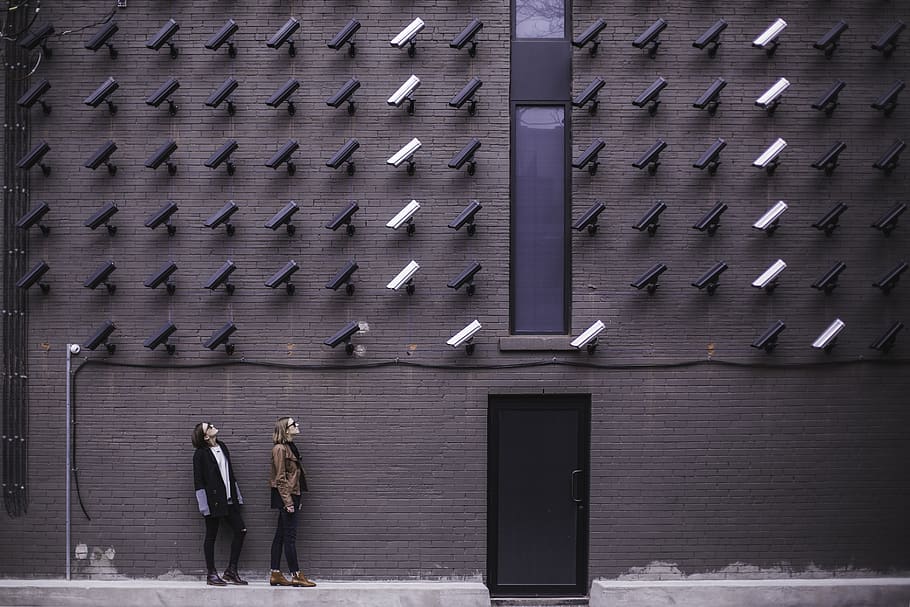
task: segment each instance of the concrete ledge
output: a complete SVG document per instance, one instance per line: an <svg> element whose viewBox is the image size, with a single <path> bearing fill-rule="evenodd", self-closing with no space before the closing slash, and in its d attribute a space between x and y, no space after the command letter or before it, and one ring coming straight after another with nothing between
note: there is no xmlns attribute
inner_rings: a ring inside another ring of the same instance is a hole
<svg viewBox="0 0 910 607"><path fill-rule="evenodd" d="M910 603L910 578L848 578L844 579L776 579L754 580L632 581L596 580L592 584L589 607L851 607L908 607Z"/></svg>
<svg viewBox="0 0 910 607"><path fill-rule="evenodd" d="M61 607L150 607L172 605L216 605L220 607L285 607L296 606L343 607L490 607L490 599L488 589L482 583L431 582L319 582L316 588L288 588L270 587L266 582L251 582L249 586L208 587L202 582L164 582L148 580L112 581L14 580L0 580L0 604L4 607L48 606Z"/></svg>

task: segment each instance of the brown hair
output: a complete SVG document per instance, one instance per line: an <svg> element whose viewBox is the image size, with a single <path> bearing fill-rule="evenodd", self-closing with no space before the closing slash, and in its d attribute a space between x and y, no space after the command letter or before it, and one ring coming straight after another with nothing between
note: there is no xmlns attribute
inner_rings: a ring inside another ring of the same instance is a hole
<svg viewBox="0 0 910 607"><path fill-rule="evenodd" d="M206 446L205 432L203 429L204 422L199 422L194 428L192 434L192 443L195 448L201 448Z"/></svg>
<svg viewBox="0 0 910 607"><path fill-rule="evenodd" d="M288 432L288 420L293 418L287 416L279 418L276 422L273 434L273 444L285 444L291 441Z"/></svg>

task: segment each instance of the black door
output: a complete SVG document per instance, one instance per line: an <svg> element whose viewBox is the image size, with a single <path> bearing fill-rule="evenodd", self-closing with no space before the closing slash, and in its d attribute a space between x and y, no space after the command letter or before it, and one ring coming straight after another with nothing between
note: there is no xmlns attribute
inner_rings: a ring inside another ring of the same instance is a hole
<svg viewBox="0 0 910 607"><path fill-rule="evenodd" d="M588 514L587 510L590 412L589 395L519 396L490 396L488 419L488 585L493 596L557 595L561 596L586 595L587 586Z"/></svg>

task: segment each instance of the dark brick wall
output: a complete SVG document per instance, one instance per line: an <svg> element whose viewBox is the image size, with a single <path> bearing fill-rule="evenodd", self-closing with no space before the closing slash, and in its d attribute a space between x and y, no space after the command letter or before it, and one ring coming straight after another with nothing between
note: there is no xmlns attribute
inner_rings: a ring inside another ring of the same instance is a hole
<svg viewBox="0 0 910 607"><path fill-rule="evenodd" d="M886 297L869 285L909 253L905 225L886 239L868 225L908 191L906 168L886 177L870 165L893 139L910 137L905 108L886 119L868 105L910 66L905 46L886 61L868 45L907 9L897 2L861 6L836 0L799 7L752 2L730 8L694 2L574 4L575 32L602 15L608 22L597 57L574 51L575 92L597 75L607 80L597 115L576 111L572 119L573 154L599 135L608 143L597 175L573 172L574 218L598 198L607 204L598 235L573 234L573 335L600 318L608 325L595 356L558 351L556 360L598 363L598 368L557 366L499 369L495 365L552 360L553 352L499 352L498 339L508 334L509 8L506 4L384 2L217 4L180 7L133 2L118 14L117 61L81 48L95 28L53 39L54 56L36 72L51 79L52 115L31 114L32 140L48 139L53 176L32 175L32 200L51 204L49 238L32 235L29 259L49 261L50 295L30 295L31 427L29 515L0 525L0 576L60 575L63 567L64 344L83 341L107 317L118 324L116 355L87 355L136 367L88 366L77 377L79 476L91 523L74 510L74 542L115 557L75 561L76 573L151 576L201 573L202 526L192 497L189 431L200 419L219 423L235 460L250 531L241 567L265 572L273 515L267 508L267 457L273 418L288 413L304 420L302 449L312 481L301 530L303 563L318 578L475 577L486 571L486 404L489 393L591 392L592 396L591 576L615 577L657 561L676 564L685 573L712 574L736 564L802 575L815 566L827 572L908 570L906 510L906 363L885 364L867 346L894 320L906 321L906 284ZM113 2L88 2L75 11L46 5L41 14L60 32L79 28L107 15ZM228 319L237 323L235 360L266 364L216 366L228 357L202 349L201 343ZM476 317L484 324L470 368L443 341ZM354 60L325 48L324 42L354 15L364 23ZM231 16L240 24L237 59L202 49L203 42ZM369 323L351 359L321 342L350 319ZM363 82L355 116L326 107L323 100L353 74ZM179 22L177 61L144 48L145 41L171 16ZM302 20L296 59L263 43L291 14ZM181 80L176 117L147 106L143 99L170 75ZM414 117L386 105L385 100L411 72L422 78ZM476 59L448 48L448 42L474 15L485 22ZM484 79L476 117L448 108L447 101L474 74ZM120 80L115 117L81 102L109 74ZM413 60L387 43L415 15L428 22ZM415 135L424 143L414 177L385 165L385 159ZM448 159L473 135L483 140L474 178L446 168ZM693 39L720 15L730 23L716 59L691 47ZM141 342L169 318L178 326L175 358L143 349ZM265 99L291 75L301 80L295 116L264 106ZM169 136L177 140L178 176L144 168L143 161ZM229 74L240 80L235 117L202 102ZM93 150L109 137L118 143L116 177L81 167ZM630 44L658 15L670 22L655 60ZM179 204L176 237L142 227L147 216L171 198ZM791 22L771 60L749 42L779 15ZM716 117L691 108L691 102L717 75L729 80ZM117 262L115 296L82 288L84 279L106 258ZM671 81L656 117L630 103L658 74ZM239 204L234 237L202 227L203 219L231 198ZM851 24L835 57L828 61L810 44L841 17ZM349 136L360 140L355 177L322 165ZM422 202L413 238L385 228L385 222L412 197ZM84 220L108 199L118 202L116 237L82 227ZM483 264L474 298L445 288L446 281L474 258ZM771 177L749 165L779 135L789 142L781 168ZM290 136L301 141L295 176L262 165ZM229 136L239 140L234 177L201 164ZM233 297L200 287L227 257L238 264ZM752 102L781 75L793 82L780 108L770 117ZM351 257L360 264L353 298L321 287ZM790 264L772 297L755 291L750 282L779 256ZM630 163L659 136L670 143L656 176L635 169ZM791 204L777 233L769 239L749 226L780 198ZM321 226L352 198L361 205L353 238ZM292 238L261 225L289 199L301 205ZM789 325L772 357L748 347L753 338L779 317ZM473 238L445 227L473 197L484 203ZM421 263L414 296L387 291L384 286L411 258ZM289 258L301 264L292 297L262 285ZM826 356L808 345L835 316L848 323L836 349ZM830 178L808 166L837 138L847 142L841 165ZM713 239L689 228L718 199L731 205ZM141 285L168 258L178 263L175 296ZM716 136L729 141L714 177L690 166ZM654 297L627 284L657 260L670 267ZM713 298L688 285L718 259L730 264ZM835 236L826 238L809 225L838 201L850 205ZM837 77L848 83L830 119L808 106ZM848 264L839 288L827 298L808 286L837 260ZM659 198L669 205L655 237L630 227ZM901 340L887 360L908 360ZM397 360L423 365L363 366Z"/></svg>

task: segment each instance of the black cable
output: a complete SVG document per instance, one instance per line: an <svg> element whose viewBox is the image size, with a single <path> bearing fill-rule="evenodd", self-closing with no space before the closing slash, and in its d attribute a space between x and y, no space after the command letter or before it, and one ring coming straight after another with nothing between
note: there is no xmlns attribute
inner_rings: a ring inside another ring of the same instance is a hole
<svg viewBox="0 0 910 607"><path fill-rule="evenodd" d="M83 363L74 371L71 384L71 419L72 431L71 454L72 473L77 497L80 507L87 520L92 520L88 513L83 501L80 488L76 455L77 432L76 431L77 426L76 417L76 375L85 363Z"/></svg>

